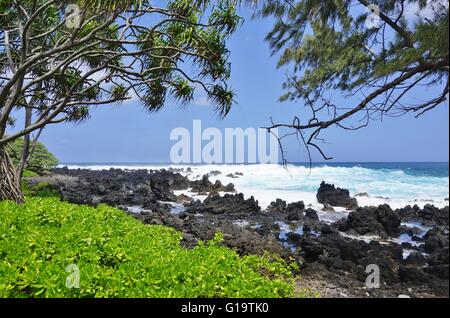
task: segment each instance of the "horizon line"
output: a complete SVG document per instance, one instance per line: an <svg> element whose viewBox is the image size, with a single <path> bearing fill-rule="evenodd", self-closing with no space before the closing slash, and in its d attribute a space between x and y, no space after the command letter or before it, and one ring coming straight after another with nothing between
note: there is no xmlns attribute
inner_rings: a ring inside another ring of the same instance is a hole
<svg viewBox="0 0 450 318"><path fill-rule="evenodd" d="M248 162L240 163L178 163L180 164L170 162L156 161L158 162L144 161L109 161L111 162L103 161L91 161L93 162L85 161L75 161L71 162L62 162L58 165L77 164L156 164L179 165L251 165L264 164L262 163L246 163ZM356 163L444 163L449 164L449 161L314 161L310 162L302 161L298 161L296 162L289 162L286 164L323 164ZM282 162L278 162L278 164L282 165ZM269 163L272 164L277 164L275 163Z"/></svg>

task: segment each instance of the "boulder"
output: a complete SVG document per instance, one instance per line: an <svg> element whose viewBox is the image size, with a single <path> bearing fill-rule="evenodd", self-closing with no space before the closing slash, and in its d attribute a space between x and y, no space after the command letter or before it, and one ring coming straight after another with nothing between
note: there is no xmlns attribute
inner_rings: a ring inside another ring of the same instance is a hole
<svg viewBox="0 0 450 318"><path fill-rule="evenodd" d="M176 199L172 191L175 190L184 190L188 188L189 184L189 180L180 174L162 169L157 171L149 170L131 170L111 169L107 170L67 169L54 169L53 174L54 185L61 194L62 199L72 203L94 205L105 203L113 206L138 205L144 205L148 200L175 201Z"/></svg>
<svg viewBox="0 0 450 318"><path fill-rule="evenodd" d="M214 194L210 195L202 202L198 201L194 202L187 206L186 211L187 213L225 214L242 215L243 217L247 216L251 214L255 214L260 213L261 209L258 204L258 201L255 200L253 196L248 199L244 199L244 195L241 193L232 195L228 194L221 196L218 194Z"/></svg>
<svg viewBox="0 0 450 318"><path fill-rule="evenodd" d="M441 265L433 265L423 269L427 273L443 280L449 280L449 264L443 264Z"/></svg>
<svg viewBox="0 0 450 318"><path fill-rule="evenodd" d="M422 209L416 205L412 207L409 205L403 208L398 209L398 213L404 222L412 221L422 223L423 225L432 227L437 226L444 226L448 227L449 223L449 207L438 208L433 205L428 204Z"/></svg>
<svg viewBox="0 0 450 318"><path fill-rule="evenodd" d="M318 215L316 211L310 208L309 208L307 209L306 209L304 214L305 218L310 219L308 220L318 221L319 219Z"/></svg>
<svg viewBox="0 0 450 318"><path fill-rule="evenodd" d="M417 267L422 267L426 265L427 261L423 254L417 251L413 251L404 261L403 263L406 265L416 266Z"/></svg>
<svg viewBox="0 0 450 318"><path fill-rule="evenodd" d="M423 269L415 267L416 266L400 266L399 271L399 277L402 282L407 282L415 284L425 284L429 282L431 280L430 275L424 272Z"/></svg>
<svg viewBox="0 0 450 318"><path fill-rule="evenodd" d="M424 248L427 253L433 253L438 251L441 249L447 248L448 250L449 244L449 237L447 232L447 234L442 230L437 228L433 228L426 233L424 238L425 240L425 244Z"/></svg>
<svg viewBox="0 0 450 318"><path fill-rule="evenodd" d="M373 234L385 237L389 236L390 237L398 236L400 232L400 226L401 222L399 216L387 204L376 207L369 207L359 208L355 211L349 213L347 220L338 222L338 226L339 230L346 232L350 230L353 230L360 235Z"/></svg>
<svg viewBox="0 0 450 318"><path fill-rule="evenodd" d="M289 203L286 207L285 211L287 220L292 221L299 221L303 219L303 215L305 207L304 202L300 201L298 202Z"/></svg>
<svg viewBox="0 0 450 318"><path fill-rule="evenodd" d="M205 194L213 192L235 192L234 184L230 183L225 186L218 180L213 184L208 178L208 175L203 175L202 179L200 180L191 181L190 183L191 189L192 187L191 191L194 192L201 194Z"/></svg>
<svg viewBox="0 0 450 318"><path fill-rule="evenodd" d="M209 172L208 175L209 176L216 176L221 175L221 171L215 170L213 170Z"/></svg>
<svg viewBox="0 0 450 318"><path fill-rule="evenodd" d="M316 195L318 202L324 204L328 204L332 206L344 207L351 210L358 208L357 199L350 197L349 191L346 189L336 188L334 185L328 184L323 181L320 186Z"/></svg>
<svg viewBox="0 0 450 318"><path fill-rule="evenodd" d="M287 205L286 201L277 198L276 201L272 201L265 211L270 212L274 212L283 213L285 210Z"/></svg>

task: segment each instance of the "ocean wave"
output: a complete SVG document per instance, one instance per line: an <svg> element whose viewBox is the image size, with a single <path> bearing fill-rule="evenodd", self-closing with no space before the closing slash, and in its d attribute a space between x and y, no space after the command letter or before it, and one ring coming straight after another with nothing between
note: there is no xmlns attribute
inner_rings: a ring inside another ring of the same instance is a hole
<svg viewBox="0 0 450 318"><path fill-rule="evenodd" d="M106 165L97 164L93 165L67 165L71 169L82 168L98 170L111 168L138 169L185 168L191 167L192 172L187 176L192 179L196 179L214 170L222 171L220 175L210 177L211 181L219 180L224 183L233 182L237 190L248 196L253 195L263 207L278 197L289 202L303 200L306 204L318 205L315 196L318 187L322 181L334 184L339 187L349 189L352 195L360 193L368 193L370 197L358 197L359 205L373 205L387 203L394 207L399 207L409 204L423 205L427 203L432 203L439 206L448 205L444 198L449 198L449 178L429 175L417 175L406 173L400 169L370 169L356 164L350 167L345 167L325 165L312 167L295 165L290 165L286 168L276 164L258 165L176 165L116 164ZM238 178L231 178L226 176L237 172L244 173Z"/></svg>

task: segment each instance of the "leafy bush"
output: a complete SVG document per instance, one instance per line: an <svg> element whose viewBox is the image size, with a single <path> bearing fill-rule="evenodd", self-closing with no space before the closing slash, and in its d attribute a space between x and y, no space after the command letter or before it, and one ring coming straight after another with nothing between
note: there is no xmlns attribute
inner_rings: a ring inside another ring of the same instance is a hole
<svg viewBox="0 0 450 318"><path fill-rule="evenodd" d="M59 192L57 188L53 185L47 182L39 182L31 186L26 183L26 181L22 181L21 186L22 190L26 197L32 197L51 198L53 197L58 198L59 196Z"/></svg>
<svg viewBox="0 0 450 318"><path fill-rule="evenodd" d="M25 170L24 171L23 176L26 177L34 177L39 175L35 172L27 169Z"/></svg>
<svg viewBox="0 0 450 318"><path fill-rule="evenodd" d="M180 247L181 233L169 227L143 224L121 211L104 205L96 208L65 203L53 197L30 197L21 206L7 200L0 203L0 297L278 297L295 296L291 266L276 258L251 256L241 257L233 250L220 246L221 237L218 233L213 241L201 243L191 250ZM80 271L80 288L66 288L66 278L70 274L64 270L71 264L76 264Z"/></svg>
<svg viewBox="0 0 450 318"><path fill-rule="evenodd" d="M37 142L36 146L30 158L27 169L31 172L37 173L41 173L49 170L57 166L59 162L57 158L51 153L47 149L41 142ZM23 138L19 138L12 142L7 149L9 153L14 164L17 165L20 163L23 146L24 142Z"/></svg>

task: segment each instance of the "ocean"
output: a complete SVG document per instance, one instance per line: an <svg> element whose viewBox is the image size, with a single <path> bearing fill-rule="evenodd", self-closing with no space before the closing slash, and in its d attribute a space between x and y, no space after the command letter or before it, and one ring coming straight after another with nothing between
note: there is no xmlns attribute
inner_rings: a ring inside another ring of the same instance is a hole
<svg viewBox="0 0 450 318"><path fill-rule="evenodd" d="M426 204L433 204L439 207L448 206L449 188L449 163L397 163L318 163L310 165L302 163L292 164L287 167L272 164L264 165L255 164L223 165L181 165L138 163L70 163L60 164L69 168L102 169L116 168L129 169L138 169L191 168L192 173L184 173L191 179L197 179L214 170L221 171L219 175L210 177L211 181L219 180L226 184L230 182L234 183L236 189L247 197L254 196L259 202L260 206L264 208L272 201L278 198L291 202L302 201L314 208L321 208L315 197L320 183L324 181L349 190L352 196L356 196L360 206L370 205L389 204L393 209L416 204L422 207ZM236 178L231 178L226 175L240 171L243 175Z"/></svg>

